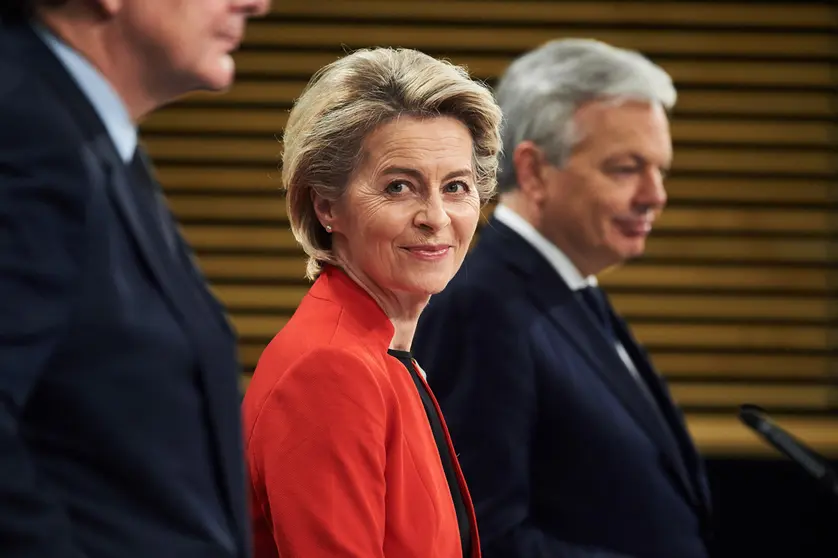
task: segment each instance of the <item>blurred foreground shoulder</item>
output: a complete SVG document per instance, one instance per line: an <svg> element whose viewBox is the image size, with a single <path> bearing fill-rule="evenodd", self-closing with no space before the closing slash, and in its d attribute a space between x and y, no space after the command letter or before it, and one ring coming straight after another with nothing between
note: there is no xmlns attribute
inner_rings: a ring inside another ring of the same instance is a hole
<svg viewBox="0 0 838 558"><path fill-rule="evenodd" d="M0 179L5 183L11 180L27 182L30 188L41 188L51 191L66 190L63 195L79 199L86 196L89 191L89 181L88 170L81 156L83 137L68 111L61 105L61 101L33 72L24 70L21 65L10 60L6 57L0 57L0 143Z"/></svg>

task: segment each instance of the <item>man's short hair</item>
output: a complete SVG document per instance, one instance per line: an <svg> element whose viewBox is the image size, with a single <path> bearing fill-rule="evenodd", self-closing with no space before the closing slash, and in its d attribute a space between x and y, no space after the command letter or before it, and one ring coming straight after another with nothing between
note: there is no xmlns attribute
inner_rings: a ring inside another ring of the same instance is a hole
<svg viewBox="0 0 838 558"><path fill-rule="evenodd" d="M502 193L515 189L517 180L513 157L516 146L524 141L530 140L543 150L548 160L556 166L562 166L580 139L573 125L575 111L584 103L596 100L638 100L661 104L667 111L674 106L677 96L671 77L661 68L636 51L618 48L597 40L576 38L551 41L517 58L505 72L495 89L496 97L504 113L503 145L498 174L498 188Z"/></svg>

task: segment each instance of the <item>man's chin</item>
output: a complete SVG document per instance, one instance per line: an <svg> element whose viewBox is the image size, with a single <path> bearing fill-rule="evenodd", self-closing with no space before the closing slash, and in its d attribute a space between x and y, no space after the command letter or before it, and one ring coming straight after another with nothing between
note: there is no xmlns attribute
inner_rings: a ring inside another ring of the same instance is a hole
<svg viewBox="0 0 838 558"><path fill-rule="evenodd" d="M213 66L200 73L198 80L200 84L198 89L213 92L222 93L227 91L232 87L235 77L235 63L230 55L225 55L219 58Z"/></svg>
<svg viewBox="0 0 838 558"><path fill-rule="evenodd" d="M642 245L637 246L633 246L627 249L622 251L619 255L620 260L617 265L639 258L643 256L645 252L645 243L640 244Z"/></svg>

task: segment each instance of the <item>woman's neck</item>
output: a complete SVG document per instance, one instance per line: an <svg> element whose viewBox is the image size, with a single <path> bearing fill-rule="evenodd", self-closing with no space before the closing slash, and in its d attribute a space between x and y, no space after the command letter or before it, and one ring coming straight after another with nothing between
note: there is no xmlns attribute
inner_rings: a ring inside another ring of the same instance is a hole
<svg viewBox="0 0 838 558"><path fill-rule="evenodd" d="M341 268L347 275L367 292L379 306L394 325L394 334L390 345L391 349L406 351L410 351L413 339L420 315L430 299L430 295L418 295L407 293L386 292L380 288L364 274L355 270L349 265L342 264Z"/></svg>

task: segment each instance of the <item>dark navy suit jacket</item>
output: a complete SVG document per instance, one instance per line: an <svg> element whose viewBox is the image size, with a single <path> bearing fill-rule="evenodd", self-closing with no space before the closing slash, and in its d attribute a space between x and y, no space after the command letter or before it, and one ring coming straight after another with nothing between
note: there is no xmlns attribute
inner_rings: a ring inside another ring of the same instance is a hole
<svg viewBox="0 0 838 558"><path fill-rule="evenodd" d="M96 113L64 68L29 27L0 26L0 472L0 555L11 558L245 558L250 548L246 503L235 339L219 304L211 295L179 236L167 245L149 196L138 196L136 188L151 186L129 173Z"/></svg>
<svg viewBox="0 0 838 558"><path fill-rule="evenodd" d="M603 331L591 310L575 295L546 260L518 234L492 218L460 271L443 292L433 297L421 318L412 350L439 399L475 505L485 558L569 558L573 557L704 558L709 528L709 496L702 463L664 384L623 321L611 311L619 337L661 408L663 419L654 410Z"/></svg>

